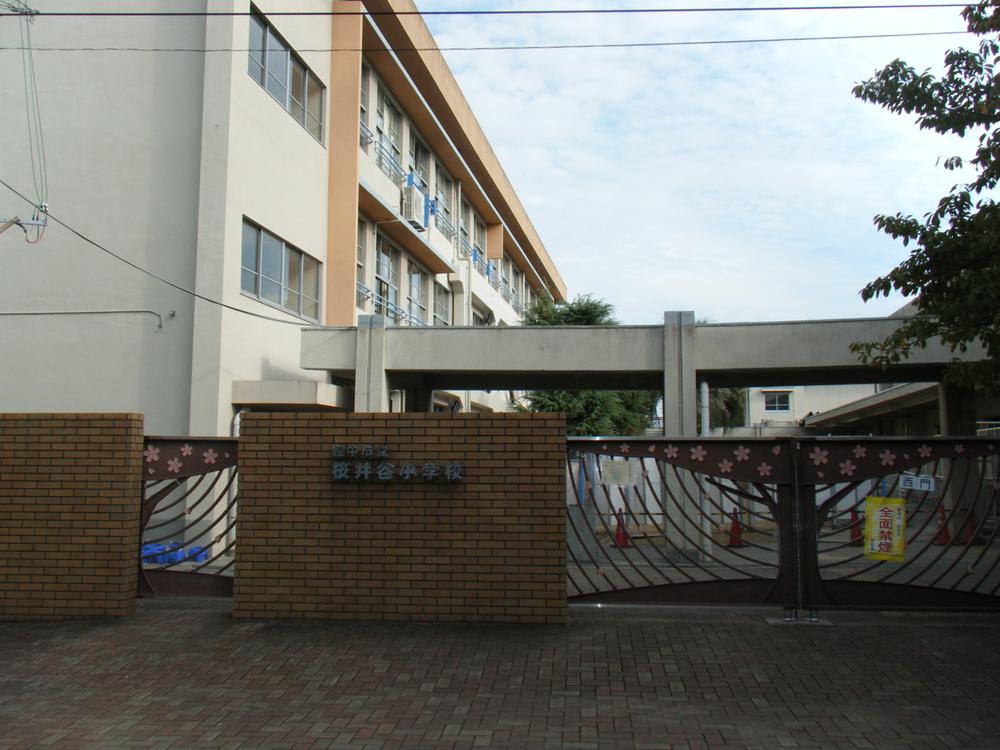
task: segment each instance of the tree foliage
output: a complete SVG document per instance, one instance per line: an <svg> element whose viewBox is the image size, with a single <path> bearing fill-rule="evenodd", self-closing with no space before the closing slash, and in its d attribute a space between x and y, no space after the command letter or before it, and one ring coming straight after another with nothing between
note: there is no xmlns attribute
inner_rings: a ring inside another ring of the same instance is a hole
<svg viewBox="0 0 1000 750"><path fill-rule="evenodd" d="M710 388L709 402L710 424L713 428L721 427L727 430L736 427L744 426L746 422L746 389L738 387Z"/></svg>
<svg viewBox="0 0 1000 750"><path fill-rule="evenodd" d="M629 435L640 434L650 426L659 394L655 391L595 391L546 390L529 392L525 397L525 410L537 412L566 412L567 432L571 435ZM614 317L614 307L609 303L589 295L579 295L570 302L556 302L547 297L540 298L522 314L522 324L528 326L613 326L619 323Z"/></svg>
<svg viewBox="0 0 1000 750"><path fill-rule="evenodd" d="M895 113L916 115L918 127L942 134L975 135L979 138L974 157L967 162L978 173L973 181L955 185L922 220L902 214L875 216L875 226L912 249L908 258L890 272L866 285L860 294L865 301L897 291L914 298L919 312L883 341L855 343L852 348L863 361L884 368L906 359L916 347L925 347L929 339L938 337L955 352L963 352L978 339L986 349L987 359L973 363L952 363L945 377L951 382L966 386L983 386L994 393L1000 390L1000 305L996 296L1000 285L1000 208L990 195L1000 180L1000 75L995 70L1000 57L1000 0L991 0L964 8L962 14L970 31L982 37L977 51L958 49L946 53L944 74L937 78L928 71L919 72L898 58L854 89L854 96ZM967 164L961 156L953 156L943 161L944 168L955 171Z"/></svg>

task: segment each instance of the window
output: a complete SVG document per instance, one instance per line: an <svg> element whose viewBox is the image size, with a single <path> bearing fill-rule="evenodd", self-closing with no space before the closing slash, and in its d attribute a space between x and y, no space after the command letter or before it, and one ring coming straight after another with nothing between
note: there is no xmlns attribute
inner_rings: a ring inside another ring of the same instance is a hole
<svg viewBox="0 0 1000 750"><path fill-rule="evenodd" d="M764 392L765 411L770 412L790 412L790 401L791 393L787 391L781 392Z"/></svg>
<svg viewBox="0 0 1000 750"><path fill-rule="evenodd" d="M410 317L410 321L419 324L427 324L427 288L428 274L410 260L409 265L408 304L408 313Z"/></svg>
<svg viewBox="0 0 1000 750"><path fill-rule="evenodd" d="M375 278L375 313L387 316L398 321L400 310L398 306L399 273L400 255L399 250L392 246L384 236L380 234L377 237L377 244Z"/></svg>
<svg viewBox="0 0 1000 750"><path fill-rule="evenodd" d="M454 233L454 225L452 221L452 217L454 210L454 182L450 175L446 172L440 163L436 163L435 170L435 181L436 189L435 196L436 202L435 225L450 238Z"/></svg>
<svg viewBox="0 0 1000 750"><path fill-rule="evenodd" d="M377 164L389 178L397 179L403 177L403 170L401 162L401 144L402 116L389 97L384 86L380 83L378 87L376 114L376 137L378 141Z"/></svg>
<svg viewBox="0 0 1000 750"><path fill-rule="evenodd" d="M446 326L450 325L451 317L451 291L445 286L438 283L434 283L434 316L433 325L438 326Z"/></svg>
<svg viewBox="0 0 1000 750"><path fill-rule="evenodd" d="M428 148L419 138L416 134L411 131L408 169L420 177L420 186L424 191L428 188L430 177L430 152Z"/></svg>
<svg viewBox="0 0 1000 750"><path fill-rule="evenodd" d="M369 105L371 72L369 67L365 64L362 64L360 82L360 146L367 154L369 145L373 138L369 120Z"/></svg>
<svg viewBox="0 0 1000 750"><path fill-rule="evenodd" d="M473 307L472 312L472 325L478 327L486 327L489 325L489 321L492 316L488 313L483 311L477 307Z"/></svg>
<svg viewBox="0 0 1000 750"><path fill-rule="evenodd" d="M248 74L262 86L316 139L322 141L323 133L323 104L325 89L314 74L290 48L257 10L253 9L250 18Z"/></svg>
<svg viewBox="0 0 1000 750"><path fill-rule="evenodd" d="M369 294L366 275L367 247L367 222L362 219L358 219L357 242L356 269L356 306L365 310Z"/></svg>
<svg viewBox="0 0 1000 750"><path fill-rule="evenodd" d="M465 258L472 254L472 245L470 239L470 233L472 225L472 218L473 212L470 204L463 200L461 206L459 237L459 256Z"/></svg>
<svg viewBox="0 0 1000 750"><path fill-rule="evenodd" d="M320 263L272 234L244 220L242 246L241 288L243 292L297 315L315 320L319 320Z"/></svg>

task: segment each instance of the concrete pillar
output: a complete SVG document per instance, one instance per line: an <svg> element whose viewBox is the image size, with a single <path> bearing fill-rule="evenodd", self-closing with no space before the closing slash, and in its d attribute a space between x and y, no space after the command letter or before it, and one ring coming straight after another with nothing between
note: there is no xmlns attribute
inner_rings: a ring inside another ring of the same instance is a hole
<svg viewBox="0 0 1000 750"><path fill-rule="evenodd" d="M694 361L694 313L690 311L669 311L664 313L664 346L663 427L665 436L682 437L693 437L697 435L696 411L697 397ZM666 513L672 522L666 524L667 534L671 547L683 549L689 558L698 559L701 553L693 545L704 546L707 541L699 545L702 534L701 508L703 504L701 488L690 473L682 471L679 479L669 470L661 488Z"/></svg>
<svg viewBox="0 0 1000 750"><path fill-rule="evenodd" d="M696 394L694 344L694 311L669 311L664 313L664 387L663 422L664 436L696 436Z"/></svg>
<svg viewBox="0 0 1000 750"><path fill-rule="evenodd" d="M385 413L390 411L388 383L385 367L386 318L380 315L361 315L358 322L357 333L354 412L380 412Z"/></svg>

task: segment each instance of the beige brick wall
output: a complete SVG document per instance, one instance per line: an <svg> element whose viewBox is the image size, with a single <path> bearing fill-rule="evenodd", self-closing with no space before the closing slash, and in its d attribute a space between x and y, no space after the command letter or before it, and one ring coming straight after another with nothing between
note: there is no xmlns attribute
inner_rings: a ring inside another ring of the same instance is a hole
<svg viewBox="0 0 1000 750"><path fill-rule="evenodd" d="M236 617L559 623L566 622L565 500L564 495L565 427L562 415L524 414L458 414L249 413L241 418L240 483L234 612ZM466 479L453 485L439 482L334 483L331 474L333 445L387 444L392 463L463 462Z"/></svg>
<svg viewBox="0 0 1000 750"><path fill-rule="evenodd" d="M143 434L143 416L135 414L0 414L0 619L22 619L127 615L135 610L141 497L141 457Z"/></svg>

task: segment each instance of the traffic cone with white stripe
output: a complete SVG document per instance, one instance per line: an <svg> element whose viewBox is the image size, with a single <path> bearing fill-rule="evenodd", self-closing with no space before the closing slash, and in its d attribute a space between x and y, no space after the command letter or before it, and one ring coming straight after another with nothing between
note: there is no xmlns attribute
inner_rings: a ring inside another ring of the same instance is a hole
<svg viewBox="0 0 1000 750"><path fill-rule="evenodd" d="M742 540L741 528L738 516L737 508L733 507L731 514L732 519L730 529L728 533L728 540L725 547L734 548L739 548L748 546L746 542Z"/></svg>

